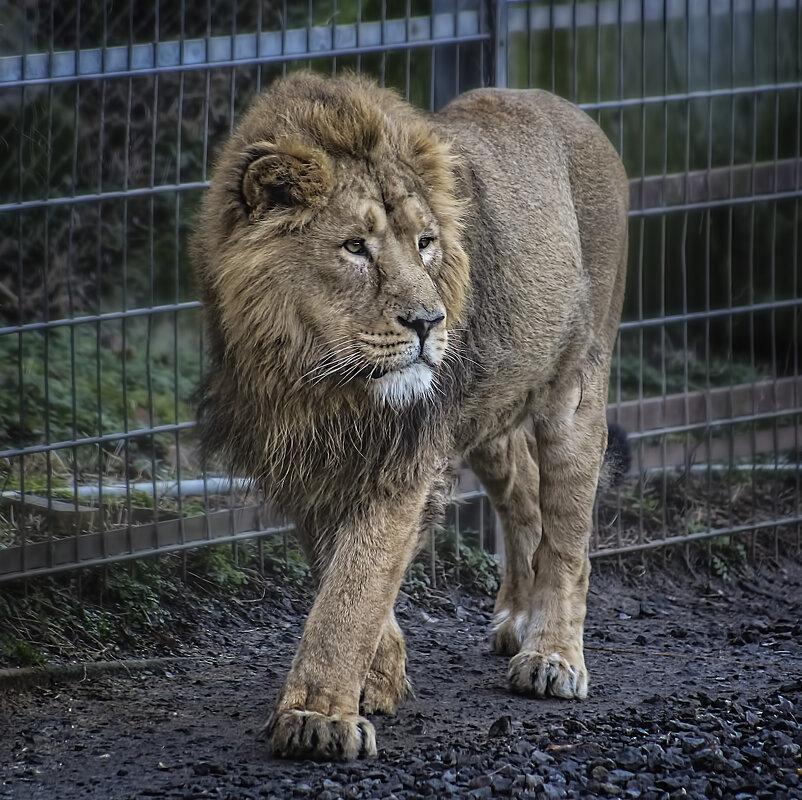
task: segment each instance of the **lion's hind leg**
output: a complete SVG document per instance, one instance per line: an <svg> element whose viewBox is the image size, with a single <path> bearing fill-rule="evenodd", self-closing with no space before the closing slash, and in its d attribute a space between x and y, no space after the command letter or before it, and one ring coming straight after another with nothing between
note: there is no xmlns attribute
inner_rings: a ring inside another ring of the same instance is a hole
<svg viewBox="0 0 802 800"><path fill-rule="evenodd" d="M594 500L606 442L606 425L602 390L595 392L586 382L584 395L578 390L569 392L551 418L537 426L538 455L540 474L540 505L544 531L533 559L534 577L528 629L520 650L510 661L508 679L512 690L532 695L582 699L587 695L588 677L583 654L583 634L590 565L588 553Z"/></svg>
<svg viewBox="0 0 802 800"><path fill-rule="evenodd" d="M384 626L377 650L366 677L360 700L360 711L364 714L394 714L399 706L411 692L411 686L406 674L406 649L403 635L392 610Z"/></svg>
<svg viewBox="0 0 802 800"><path fill-rule="evenodd" d="M538 496L539 477L536 442L532 434L522 428L500 438L468 454L470 465L481 481L493 506L500 518L505 542L505 571L495 604L492 634L492 645L495 652L510 656L518 653L530 625L530 609L534 578L533 557L541 537L541 517Z"/></svg>

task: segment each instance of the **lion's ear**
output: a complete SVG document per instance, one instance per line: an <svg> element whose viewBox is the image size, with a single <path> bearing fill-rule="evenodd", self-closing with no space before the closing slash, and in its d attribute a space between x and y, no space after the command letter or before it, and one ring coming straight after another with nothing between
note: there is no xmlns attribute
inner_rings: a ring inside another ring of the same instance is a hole
<svg viewBox="0 0 802 800"><path fill-rule="evenodd" d="M264 218L270 211L299 212L303 217L325 205L333 189L333 171L329 158L322 151L310 148L302 144L286 142L272 143L264 142L250 147L246 155L249 159L243 177L241 186L242 196L249 210L249 216L252 221Z"/></svg>

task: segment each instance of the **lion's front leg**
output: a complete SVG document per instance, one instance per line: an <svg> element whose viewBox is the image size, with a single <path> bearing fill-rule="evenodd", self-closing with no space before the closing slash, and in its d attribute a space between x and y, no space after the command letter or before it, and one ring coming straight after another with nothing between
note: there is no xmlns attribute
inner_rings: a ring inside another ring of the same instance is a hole
<svg viewBox="0 0 802 800"><path fill-rule="evenodd" d="M577 404L570 395L565 413L541 427L538 432L538 452L540 476L540 504L542 519L542 535L533 559L534 578L528 625L520 650L510 661L508 679L512 690L535 695L582 699L587 696L588 677L583 654L583 634L590 565L588 554L593 505L606 441L606 425L602 404L592 409L590 398L585 398L586 406L574 410Z"/></svg>
<svg viewBox="0 0 802 800"><path fill-rule="evenodd" d="M415 546L425 491L420 490L393 499L392 509L385 506L370 509L360 518L345 524L336 534L336 542L320 582L319 592L309 615L295 659L267 728L273 754L280 757L326 760L347 760L376 754L375 732L371 723L359 714L360 696L375 657L407 564Z"/></svg>

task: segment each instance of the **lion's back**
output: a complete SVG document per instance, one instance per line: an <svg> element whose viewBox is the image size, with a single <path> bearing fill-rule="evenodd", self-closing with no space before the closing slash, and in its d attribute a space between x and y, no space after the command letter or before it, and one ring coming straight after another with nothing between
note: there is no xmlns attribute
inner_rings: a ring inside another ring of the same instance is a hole
<svg viewBox="0 0 802 800"><path fill-rule="evenodd" d="M543 90L479 89L461 95L434 117L443 131L451 137L469 164L473 177L473 198L479 222L500 228L497 233L526 258L530 243L534 259L539 262L544 256L565 275L580 265L600 288L614 278L619 264L599 263L620 252L626 226L629 189L627 177L614 147L593 120L574 104ZM579 247L581 264L574 264L574 247Z"/></svg>
<svg viewBox="0 0 802 800"><path fill-rule="evenodd" d="M460 96L432 118L440 133L450 139L466 167L462 178L472 202L466 236L474 292L471 322L472 359L498 366L498 374L520 376L510 386L510 394L527 384L532 391L553 381L556 374L576 369L591 348L608 357L617 328L623 296L627 239L628 182L616 150L591 118L572 104L545 91L481 89ZM490 393L498 391L497 380L489 375L475 386L480 408Z"/></svg>

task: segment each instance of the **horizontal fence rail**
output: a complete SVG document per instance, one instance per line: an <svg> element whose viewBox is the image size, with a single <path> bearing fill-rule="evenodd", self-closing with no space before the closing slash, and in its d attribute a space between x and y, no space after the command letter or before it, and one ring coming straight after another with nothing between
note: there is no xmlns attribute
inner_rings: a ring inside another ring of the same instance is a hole
<svg viewBox="0 0 802 800"><path fill-rule="evenodd" d="M276 32L244 33L236 35L101 48L51 54L43 53L0 57L0 85L9 88L104 78L129 77L161 73L273 63L320 57L415 47L462 43L488 39L490 34L482 30L480 17L477 11L463 11L456 13L440 13L429 16L345 25L336 24Z"/></svg>

